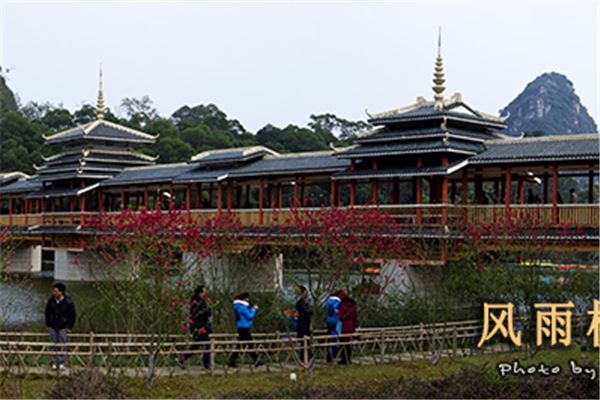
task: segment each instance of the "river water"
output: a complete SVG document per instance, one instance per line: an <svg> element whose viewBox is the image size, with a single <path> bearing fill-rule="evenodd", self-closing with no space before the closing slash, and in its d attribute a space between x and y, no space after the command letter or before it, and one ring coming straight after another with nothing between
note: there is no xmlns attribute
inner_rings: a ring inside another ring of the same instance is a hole
<svg viewBox="0 0 600 400"><path fill-rule="evenodd" d="M28 279L18 283L0 281L0 329L7 330L20 330L39 331L45 329L44 318L44 312L46 303L51 294L54 280L45 278ZM94 323L93 306L101 300L100 294L92 283L67 283L67 294L72 297L77 307L79 327L98 325L99 320Z"/></svg>

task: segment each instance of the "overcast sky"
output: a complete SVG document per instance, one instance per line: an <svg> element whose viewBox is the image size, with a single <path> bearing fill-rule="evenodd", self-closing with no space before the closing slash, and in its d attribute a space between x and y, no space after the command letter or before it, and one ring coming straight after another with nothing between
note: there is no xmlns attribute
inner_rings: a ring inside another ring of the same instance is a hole
<svg viewBox="0 0 600 400"><path fill-rule="evenodd" d="M149 95L161 114L167 116L183 105L214 103L253 132L268 123L283 126L289 123L305 125L311 113L331 112L348 119L365 119L364 109L375 112L406 105L420 95L430 98L438 25L442 25L448 96L459 90L469 105L495 114L521 91L527 83L545 71L557 71L568 76L591 115L598 122L599 61L598 3L523 2L483 4L463 2L299 3L154 2L48 1L27 2L2 0L0 65L10 68L8 83L24 104L31 100L61 103L71 110L85 103L95 103L99 63L103 63L106 104L117 112L122 98Z"/></svg>

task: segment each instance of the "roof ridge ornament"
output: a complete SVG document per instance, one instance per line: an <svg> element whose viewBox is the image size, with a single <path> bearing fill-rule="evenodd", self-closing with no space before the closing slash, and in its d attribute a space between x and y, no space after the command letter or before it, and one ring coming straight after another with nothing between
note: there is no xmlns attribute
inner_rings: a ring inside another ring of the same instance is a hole
<svg viewBox="0 0 600 400"><path fill-rule="evenodd" d="M445 89L444 83L445 83L444 71L443 60L441 53L441 27L440 25L438 36L438 51L437 56L435 61L433 85L432 87L434 94L435 108L440 111L444 108L444 98L443 93Z"/></svg>
<svg viewBox="0 0 600 400"><path fill-rule="evenodd" d="M105 109L105 105L103 91L103 81L102 64L100 64L99 77L99 86L97 102L97 118L100 119L104 119Z"/></svg>

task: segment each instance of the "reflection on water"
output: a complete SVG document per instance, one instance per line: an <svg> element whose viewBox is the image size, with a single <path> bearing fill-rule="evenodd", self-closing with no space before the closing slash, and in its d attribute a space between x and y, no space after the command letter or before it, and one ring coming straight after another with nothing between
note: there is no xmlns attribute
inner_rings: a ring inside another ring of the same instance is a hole
<svg viewBox="0 0 600 400"><path fill-rule="evenodd" d="M0 329L39 331L45 329L44 316L45 305L51 293L54 282L52 279L36 278L38 279L26 279L23 283L0 282ZM77 330L84 329L83 325L89 326L93 316L93 306L101 301L100 295L92 283L65 283L68 295L72 297L76 305L78 316Z"/></svg>

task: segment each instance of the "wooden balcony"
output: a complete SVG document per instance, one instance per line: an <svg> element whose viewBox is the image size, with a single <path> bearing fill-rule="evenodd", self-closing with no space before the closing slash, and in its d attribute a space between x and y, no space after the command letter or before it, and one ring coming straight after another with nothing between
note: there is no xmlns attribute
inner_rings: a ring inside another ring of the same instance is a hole
<svg viewBox="0 0 600 400"><path fill-rule="evenodd" d="M516 223L520 221L529 221L540 226L556 226L562 224L573 226L590 228L599 226L600 214L599 204L562 204L557 207L555 220L552 205L512 205L508 214L505 205L456 205L428 204L419 206L411 204L403 205L355 206L356 209L376 208L393 216L399 223L416 226L442 226L444 207L447 214L447 226L463 226L466 222L475 224L484 223L504 222L508 215ZM0 215L0 226L18 226L22 227L41 225L80 225L82 220L82 214L78 212L54 212L56 213ZM291 209L255 209L237 209L233 211L239 218L243 226L257 226L284 225L293 214ZM217 217L217 209L193 209L188 212L193 220L201 223L207 219ZM98 213L92 212L85 212L86 218ZM315 208L301 209L300 213L304 210L315 210Z"/></svg>

